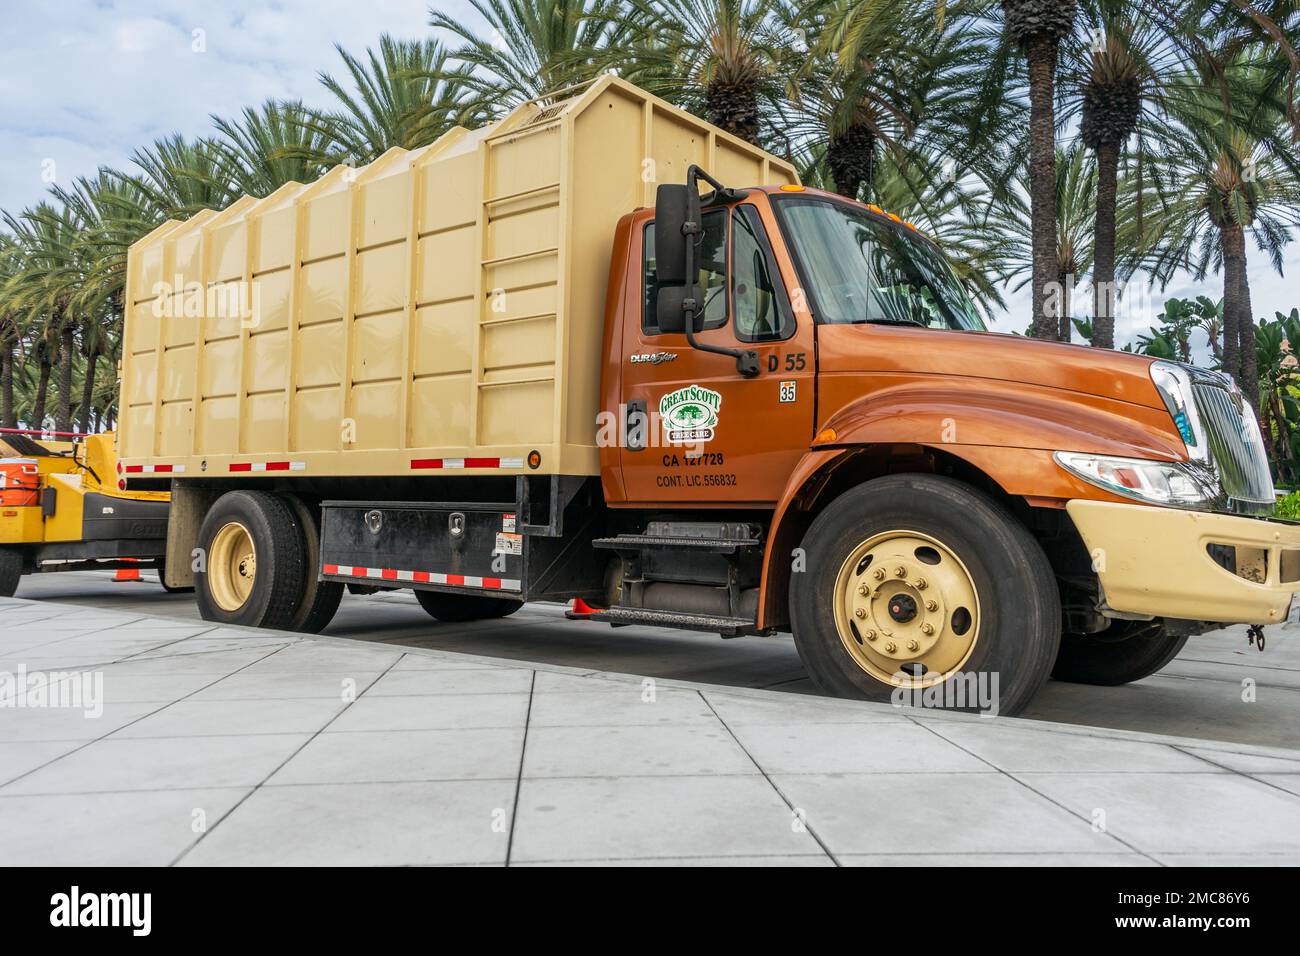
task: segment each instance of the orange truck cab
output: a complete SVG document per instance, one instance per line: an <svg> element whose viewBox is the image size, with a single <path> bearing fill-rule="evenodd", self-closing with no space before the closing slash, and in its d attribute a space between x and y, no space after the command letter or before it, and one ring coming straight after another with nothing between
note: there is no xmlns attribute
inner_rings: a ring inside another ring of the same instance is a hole
<svg viewBox="0 0 1300 956"><path fill-rule="evenodd" d="M814 683L834 695L1016 713L1049 678L1117 685L1162 668L1193 634L1227 623L1278 624L1288 617L1300 586L1300 527L1269 518L1275 497L1254 413L1226 376L1147 357L988 333L940 248L893 214L800 186L794 167L615 77L523 104L486 128L450 131L427 148L390 151L369 164L161 226L130 250L120 426L124 478L132 488L170 490L165 575L170 587L193 585L205 620L313 632L329 624L344 589L409 589L438 620L501 618L528 601L580 601L570 613L597 623L675 627L732 637L789 631Z"/></svg>

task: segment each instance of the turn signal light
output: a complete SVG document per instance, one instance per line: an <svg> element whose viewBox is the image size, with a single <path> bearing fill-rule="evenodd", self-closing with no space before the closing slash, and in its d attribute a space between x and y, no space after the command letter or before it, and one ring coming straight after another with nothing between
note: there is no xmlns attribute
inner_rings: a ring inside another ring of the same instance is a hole
<svg viewBox="0 0 1300 956"><path fill-rule="evenodd" d="M835 442L837 439L837 433L832 427L826 427L818 433L814 440L814 444L826 444Z"/></svg>

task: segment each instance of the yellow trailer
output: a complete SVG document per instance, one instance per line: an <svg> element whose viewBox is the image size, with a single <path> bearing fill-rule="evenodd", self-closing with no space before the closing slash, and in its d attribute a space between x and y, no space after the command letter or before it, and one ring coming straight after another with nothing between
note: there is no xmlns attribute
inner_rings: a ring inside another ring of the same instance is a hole
<svg viewBox="0 0 1300 956"><path fill-rule="evenodd" d="M130 248L119 445L129 480L156 475L209 479L278 471L290 477L422 475L427 473L596 475L599 469L595 433L610 242L618 219L635 208L653 206L656 184L684 181L690 164L704 165L725 181L767 185L797 182L792 166L611 75L520 108L476 132L456 128L422 150L393 149L362 169L338 167L313 184L290 183L264 199L244 198L224 210L161 226Z"/></svg>
<svg viewBox="0 0 1300 956"><path fill-rule="evenodd" d="M164 557L169 495L164 491L127 489L116 460L113 434L52 436L48 433L0 428L0 596L13 596L22 574L55 571L160 568Z"/></svg>

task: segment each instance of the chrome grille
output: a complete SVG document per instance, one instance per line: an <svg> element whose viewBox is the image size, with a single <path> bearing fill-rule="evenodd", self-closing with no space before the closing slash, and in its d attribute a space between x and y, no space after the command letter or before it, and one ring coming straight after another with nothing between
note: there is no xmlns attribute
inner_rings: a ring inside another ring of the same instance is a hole
<svg viewBox="0 0 1300 956"><path fill-rule="evenodd" d="M1194 401L1207 434L1211 458L1220 478L1224 491L1233 502L1240 502L1249 506L1244 510L1258 510L1258 506L1273 504L1276 498L1260 430L1250 409L1235 394L1215 385L1196 383L1193 387Z"/></svg>

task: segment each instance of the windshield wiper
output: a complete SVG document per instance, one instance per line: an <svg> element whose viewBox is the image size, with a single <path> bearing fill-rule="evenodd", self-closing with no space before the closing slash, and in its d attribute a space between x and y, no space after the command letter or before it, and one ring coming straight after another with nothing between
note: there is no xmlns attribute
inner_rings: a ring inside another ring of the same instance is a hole
<svg viewBox="0 0 1300 956"><path fill-rule="evenodd" d="M906 325L914 325L925 328L929 327L927 323L914 318L898 318L878 317L876 318L865 318L856 320L852 320L849 324L883 324Z"/></svg>

